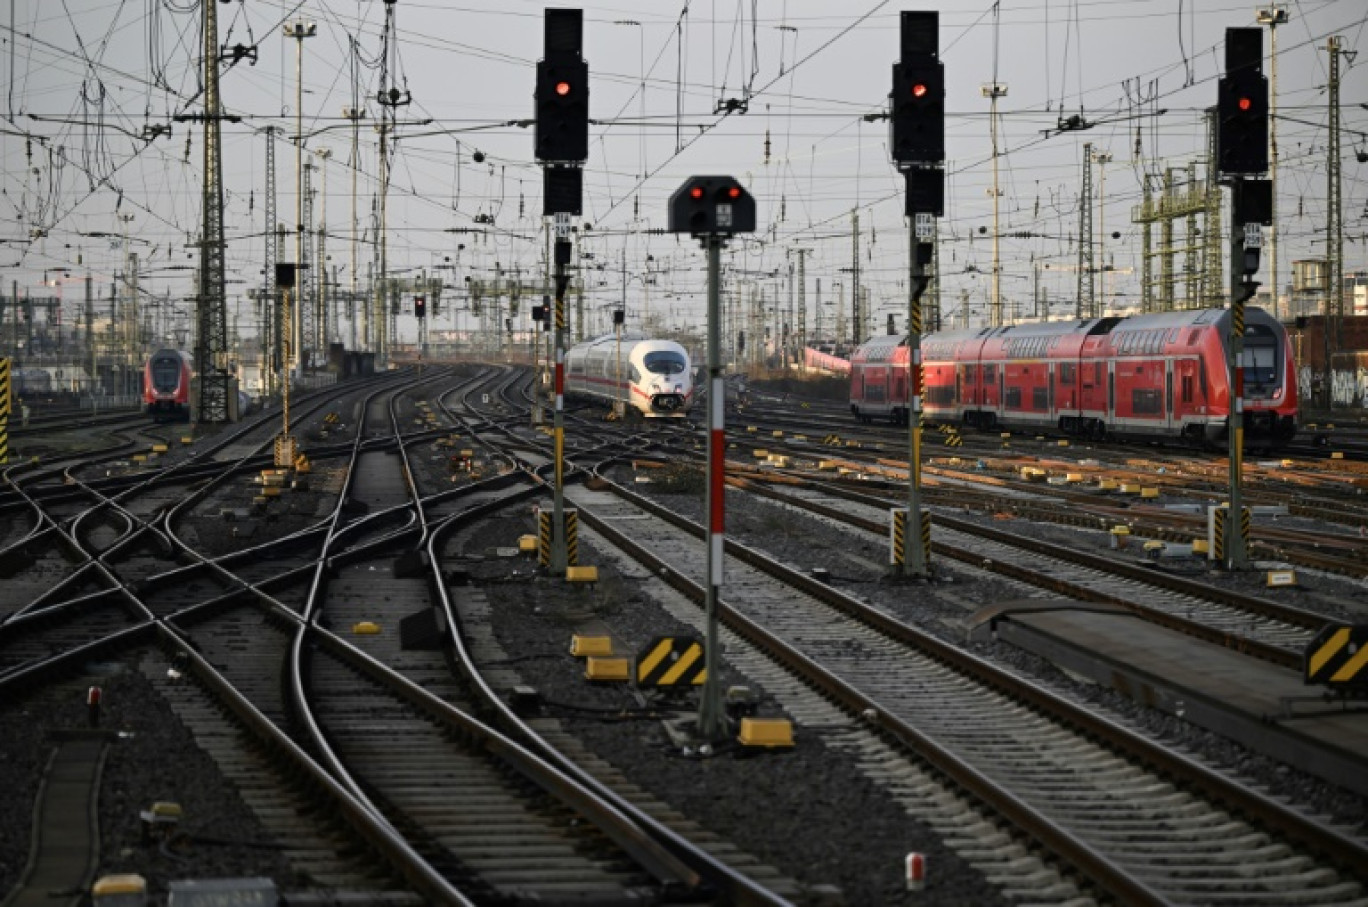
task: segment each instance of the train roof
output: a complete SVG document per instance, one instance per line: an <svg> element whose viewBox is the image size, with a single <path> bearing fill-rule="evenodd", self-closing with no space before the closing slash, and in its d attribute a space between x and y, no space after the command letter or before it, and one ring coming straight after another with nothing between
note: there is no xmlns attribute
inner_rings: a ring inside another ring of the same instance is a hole
<svg viewBox="0 0 1368 907"><path fill-rule="evenodd" d="M1204 308L1097 318L1025 323L995 327L962 328L923 335L923 342L950 343L999 338L1004 340L1014 337L1048 337L1079 333L1089 335L1105 334L1121 330L1143 330L1218 324L1228 321L1229 308ZM907 341L907 334L873 336L859 347L862 351L902 345ZM1260 307L1246 306L1246 323L1277 324L1276 320Z"/></svg>
<svg viewBox="0 0 1368 907"><path fill-rule="evenodd" d="M650 337L639 333L624 334L621 339L623 345L645 343L654 343L667 344L683 349L682 343L666 338ZM572 349L587 349L607 344L616 345L618 338L613 334L606 334L576 344Z"/></svg>

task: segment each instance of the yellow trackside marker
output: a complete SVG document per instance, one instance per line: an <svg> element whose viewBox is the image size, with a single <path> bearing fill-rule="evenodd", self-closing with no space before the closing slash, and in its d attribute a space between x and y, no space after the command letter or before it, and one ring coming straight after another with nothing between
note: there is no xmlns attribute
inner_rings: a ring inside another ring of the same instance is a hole
<svg viewBox="0 0 1368 907"><path fill-rule="evenodd" d="M1327 662L1336 655L1349 641L1351 634L1349 627L1341 627L1333 633L1330 639L1318 648L1309 661L1309 675L1314 677L1318 675Z"/></svg>
<svg viewBox="0 0 1368 907"><path fill-rule="evenodd" d="M629 660L625 657L609 657L595 656L586 659L585 678L591 681L628 681L630 677L630 669Z"/></svg>
<svg viewBox="0 0 1368 907"><path fill-rule="evenodd" d="M706 679L706 666L702 641L694 637L656 637L637 656L636 680L639 686L656 686L686 684L703 684Z"/></svg>
<svg viewBox="0 0 1368 907"><path fill-rule="evenodd" d="M1368 664L1368 646L1361 646L1356 654L1346 661L1342 667L1329 679L1333 682L1344 683L1354 678L1363 667Z"/></svg>
<svg viewBox="0 0 1368 907"><path fill-rule="evenodd" d="M738 741L744 746L765 747L792 747L794 743L791 722L785 719L764 719L748 717L742 719L738 737Z"/></svg>
<svg viewBox="0 0 1368 907"><path fill-rule="evenodd" d="M601 656L608 656L613 654L613 649L611 637L605 636L590 636L577 634L572 637L570 655L578 657Z"/></svg>

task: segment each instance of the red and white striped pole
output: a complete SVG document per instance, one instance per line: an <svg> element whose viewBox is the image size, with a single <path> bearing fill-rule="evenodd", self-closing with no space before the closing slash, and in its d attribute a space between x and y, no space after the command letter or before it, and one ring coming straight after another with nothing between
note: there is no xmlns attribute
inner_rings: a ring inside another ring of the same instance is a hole
<svg viewBox="0 0 1368 907"><path fill-rule="evenodd" d="M905 871L906 891L922 891L925 884L926 866L924 854L913 852L907 855L905 859Z"/></svg>
<svg viewBox="0 0 1368 907"><path fill-rule="evenodd" d="M102 689L98 686L92 686L88 689L87 696L87 702L89 726L95 728L99 726L102 697Z"/></svg>
<svg viewBox="0 0 1368 907"><path fill-rule="evenodd" d="M719 676L717 610L723 578L725 510L724 503L725 448L724 425L725 396L720 337L720 251L723 239L719 234L708 234L704 238L708 259L708 350L708 448L707 452L708 492L706 503L706 521L709 533L706 562L706 604L705 676L699 714L699 734L710 741L722 740L726 735Z"/></svg>

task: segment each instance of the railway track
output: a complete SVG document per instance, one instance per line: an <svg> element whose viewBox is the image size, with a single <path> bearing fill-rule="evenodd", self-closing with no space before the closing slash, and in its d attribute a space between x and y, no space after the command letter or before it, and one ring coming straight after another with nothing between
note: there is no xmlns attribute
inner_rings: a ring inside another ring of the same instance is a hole
<svg viewBox="0 0 1368 907"><path fill-rule="evenodd" d="M1019 829L1030 833L1112 896L1131 904L1203 901L1218 894L1237 897L1295 897L1309 903L1331 903L1363 892L1351 869L1364 845L1277 807L1258 794L1201 770L1174 776L1186 760L1053 697L1027 681L1003 673L867 606L751 553L728 563L724 619L734 630L851 710L850 714L872 722L997 809ZM684 577L701 575L704 552L701 529L679 525L681 519L616 487L612 495L575 489L581 519L688 594L701 595ZM1252 875L1246 867L1265 858L1271 841L1295 865L1321 868L1299 875L1290 892L1284 874ZM1231 817L1231 802L1246 816L1261 816L1256 825ZM1204 867L1191 878L1173 868L1200 863ZM1138 838L1148 842L1142 854L1133 845ZM1316 854L1340 853L1327 864ZM741 547L729 542L729 554L737 555Z"/></svg>

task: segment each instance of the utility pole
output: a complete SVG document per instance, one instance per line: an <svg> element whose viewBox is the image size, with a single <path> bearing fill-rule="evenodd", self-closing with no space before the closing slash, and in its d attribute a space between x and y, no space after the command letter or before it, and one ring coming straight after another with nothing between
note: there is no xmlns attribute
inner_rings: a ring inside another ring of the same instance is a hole
<svg viewBox="0 0 1368 907"><path fill-rule="evenodd" d="M307 365L302 313L306 307L304 297L304 229L303 150L304 138L302 128L302 47L304 39L316 35L316 23L297 20L284 26L284 36L295 39L297 44L296 67L297 84L296 101L296 223L295 228L296 238L293 305L296 311L286 329L291 332L296 357L295 366L301 377ZM286 370L285 381L289 381L290 363L284 363L282 367Z"/></svg>
<svg viewBox="0 0 1368 907"><path fill-rule="evenodd" d="M982 96L990 100L990 125L993 187L991 191L993 199L992 263L990 314L990 326L997 327L1003 325L1003 317L1000 287L1000 246L999 225L1000 209L998 124L997 107L998 99L1007 95L1008 88L1005 84L994 82L980 87Z"/></svg>
<svg viewBox="0 0 1368 907"><path fill-rule="evenodd" d="M821 287L821 279L816 277L814 285L814 335L819 342L824 339L823 330Z"/></svg>
<svg viewBox="0 0 1368 907"><path fill-rule="evenodd" d="M796 341L798 352L798 363L800 371L805 371L806 361L806 349L808 345L805 266L806 256L811 250L807 248L799 248L794 250L798 257L797 272L797 314Z"/></svg>
<svg viewBox="0 0 1368 907"><path fill-rule="evenodd" d="M327 346L331 335L328 328L333 324L333 319L329 318L329 299L327 289L328 280L326 250L326 206L327 162L332 153L330 148L320 148L315 152L322 162L318 167L322 175L321 184L319 218L317 228L317 251L316 260L319 274L318 287L318 332L320 343L320 350L326 359Z"/></svg>
<svg viewBox="0 0 1368 907"><path fill-rule="evenodd" d="M1327 289L1324 325L1324 370L1322 382L1323 399L1321 403L1328 413L1333 403L1332 381L1333 377L1332 357L1337 348L1343 317L1343 233L1340 93L1340 56L1348 56L1352 62L1354 52L1344 51L1342 37L1337 35L1328 38L1326 48L1329 54L1328 113L1327 209Z"/></svg>
<svg viewBox="0 0 1368 907"><path fill-rule="evenodd" d="M350 295L349 300L351 328L350 349L358 351L358 318L366 322L366 309L364 305L358 306L358 229L357 206L357 183L359 167L359 121L365 114L364 110L354 107L348 107L343 109L343 116L352 122L352 143L349 164L351 171L351 238L350 261ZM360 332L361 339L367 337L367 331L364 327Z"/></svg>
<svg viewBox="0 0 1368 907"><path fill-rule="evenodd" d="M310 159L304 161L302 189L303 193L302 225L302 255L298 261L305 292L293 303L298 309L302 348L301 360L311 369L317 366L319 320L317 311L319 271L312 259L314 255L313 241L311 235L313 231L315 190L313 184L314 162Z"/></svg>
<svg viewBox="0 0 1368 907"><path fill-rule="evenodd" d="M265 128L266 144L266 185L264 197L265 231L264 277L261 301L263 309L262 321L264 328L260 339L262 346L261 364L263 392L269 397L275 394L275 375L280 366L279 346L281 325L280 320L280 305L275 275L275 267L277 260L276 168L274 138L276 127L269 126Z"/></svg>
<svg viewBox="0 0 1368 907"><path fill-rule="evenodd" d="M1098 253L1098 266L1101 271L1101 295L1100 304L1092 317L1100 317L1107 305L1109 283L1106 256L1105 211L1105 166L1113 160L1113 155L1109 152L1096 152L1093 159L1099 165L1098 206L1098 232L1096 248Z"/></svg>
<svg viewBox="0 0 1368 907"><path fill-rule="evenodd" d="M384 287L387 281L387 197L390 178L390 149L387 142L388 135L396 129L397 108L411 104L411 93L393 86L392 82L397 56L397 38L394 19L396 0L385 0L385 23L382 38L382 55L381 86L376 99L384 110L379 127L380 184L379 215L379 267L374 328L376 337L376 358L378 367L386 367L389 357L391 333L390 328L394 323L394 306L386 307L384 301Z"/></svg>
<svg viewBox="0 0 1368 907"><path fill-rule="evenodd" d="M231 421L230 397L235 402L234 380L227 370L228 345L226 312L221 157L217 12L215 3L205 2L204 7L204 95L205 99L203 153L204 168L202 205L203 211L197 307L196 364L199 385L194 417L199 422L218 424Z"/></svg>
<svg viewBox="0 0 1368 907"><path fill-rule="evenodd" d="M1095 280L1095 262L1093 242L1092 207L1092 143L1086 141L1083 146L1083 165L1079 205L1078 258L1078 276L1077 299L1075 317L1079 319L1096 317Z"/></svg>
<svg viewBox="0 0 1368 907"><path fill-rule="evenodd" d="M857 209L852 209L851 215L852 221L851 312L852 317L851 334L852 349L860 344L863 338L862 330L863 322L860 309L859 280L859 218Z"/></svg>
<svg viewBox="0 0 1368 907"><path fill-rule="evenodd" d="M1280 317L1280 287L1279 280L1277 202L1278 149L1277 134L1277 26L1289 22L1288 10L1274 3L1268 7L1257 10L1257 20L1260 24L1268 26L1270 35L1270 114L1269 118L1270 142L1270 173L1272 209L1271 214L1272 223L1267 227L1265 240L1268 246L1270 262L1270 282L1273 312L1275 319Z"/></svg>
<svg viewBox="0 0 1368 907"><path fill-rule="evenodd" d="M93 411L95 407L95 389L97 368L96 345L94 331L94 315L93 276L88 272L85 279L85 329L86 341L90 358L90 380L89 389Z"/></svg>

